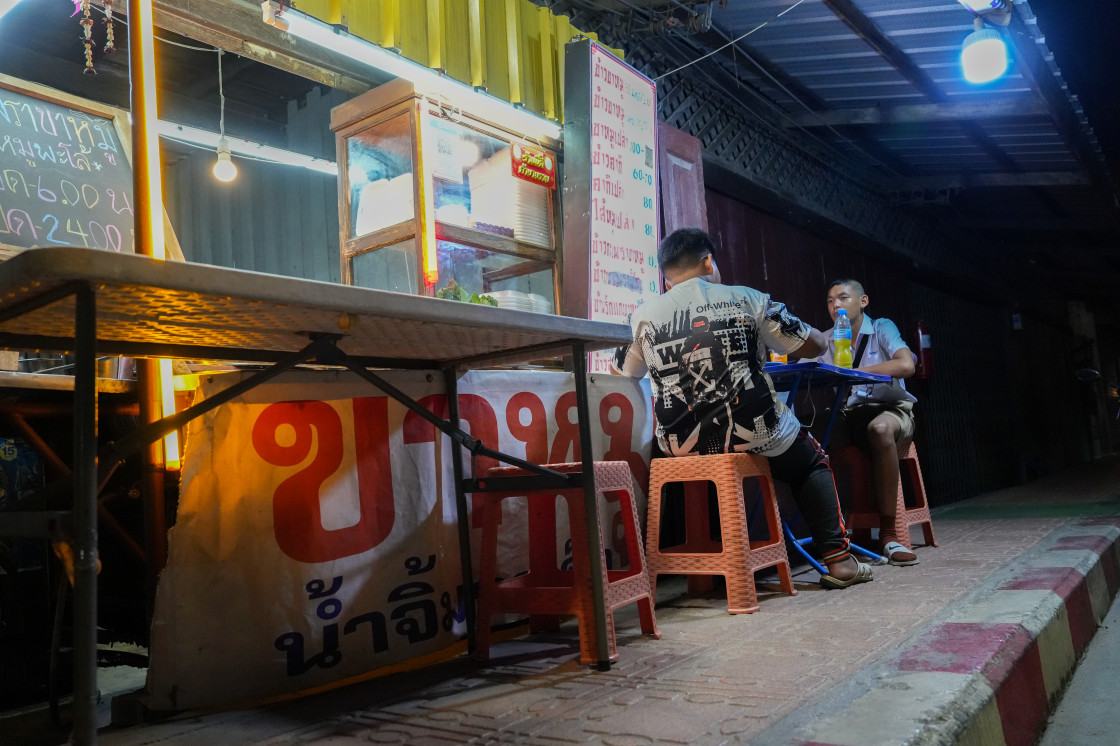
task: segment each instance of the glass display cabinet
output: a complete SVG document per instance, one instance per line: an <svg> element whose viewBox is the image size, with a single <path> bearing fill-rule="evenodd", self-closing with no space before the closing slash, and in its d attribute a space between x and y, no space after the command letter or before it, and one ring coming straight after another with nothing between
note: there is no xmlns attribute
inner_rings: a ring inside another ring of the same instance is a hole
<svg viewBox="0 0 1120 746"><path fill-rule="evenodd" d="M335 133L339 174L340 236L342 279L347 284L400 292L458 299L544 313L555 313L558 294L557 197L556 152L473 117L469 113L418 93L410 82L396 79L333 109L331 127Z"/></svg>

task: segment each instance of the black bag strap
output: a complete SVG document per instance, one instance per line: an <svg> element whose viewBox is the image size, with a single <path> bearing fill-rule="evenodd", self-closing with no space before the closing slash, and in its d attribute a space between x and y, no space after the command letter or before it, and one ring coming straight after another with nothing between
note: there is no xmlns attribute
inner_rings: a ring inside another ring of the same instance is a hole
<svg viewBox="0 0 1120 746"><path fill-rule="evenodd" d="M869 339L872 335L866 334L859 334L860 338L853 363L853 368L858 368L864 352L867 346Z"/></svg>

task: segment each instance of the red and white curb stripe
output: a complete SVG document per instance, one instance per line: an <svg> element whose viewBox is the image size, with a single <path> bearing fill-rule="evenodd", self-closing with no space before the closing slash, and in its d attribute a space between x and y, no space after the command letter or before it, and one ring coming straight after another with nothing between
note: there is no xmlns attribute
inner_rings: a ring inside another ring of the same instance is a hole
<svg viewBox="0 0 1120 746"><path fill-rule="evenodd" d="M1120 587L1120 516L1083 519L1060 528L1021 558L1021 563L995 579L991 589L956 607L947 619L924 633L917 641L880 666L872 687L835 714L820 720L802 731L804 746L898 746L902 744L957 744L961 746L1029 746L1034 744L1073 669L1106 614Z"/></svg>

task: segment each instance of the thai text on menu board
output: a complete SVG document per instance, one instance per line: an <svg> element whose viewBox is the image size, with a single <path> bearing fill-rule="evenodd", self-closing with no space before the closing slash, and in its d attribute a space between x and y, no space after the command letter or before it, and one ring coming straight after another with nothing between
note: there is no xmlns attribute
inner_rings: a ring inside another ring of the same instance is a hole
<svg viewBox="0 0 1120 746"><path fill-rule="evenodd" d="M659 292L657 259L658 227L658 181L656 163L656 88L653 82L598 45L591 44L591 183L589 319L627 324L630 313L641 303ZM610 352L594 354L589 367L592 372L609 371Z"/></svg>
<svg viewBox="0 0 1120 746"><path fill-rule="evenodd" d="M111 119L76 110L0 87L0 243L18 247L75 246L129 252L134 250L131 168Z"/></svg>

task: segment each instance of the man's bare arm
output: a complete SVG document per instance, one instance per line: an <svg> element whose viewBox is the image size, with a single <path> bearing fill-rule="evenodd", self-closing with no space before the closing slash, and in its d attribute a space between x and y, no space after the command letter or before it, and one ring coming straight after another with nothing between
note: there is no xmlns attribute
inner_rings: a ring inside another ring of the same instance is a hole
<svg viewBox="0 0 1120 746"><path fill-rule="evenodd" d="M874 365L862 366L858 369L868 372L889 375L895 378L908 378L914 374L915 370L914 360L910 350L904 347L897 350L891 359Z"/></svg>
<svg viewBox="0 0 1120 746"><path fill-rule="evenodd" d="M824 333L814 328L810 327L810 334L808 339L797 349L789 354L792 356L800 359L813 358L820 356L827 348L827 338Z"/></svg>

